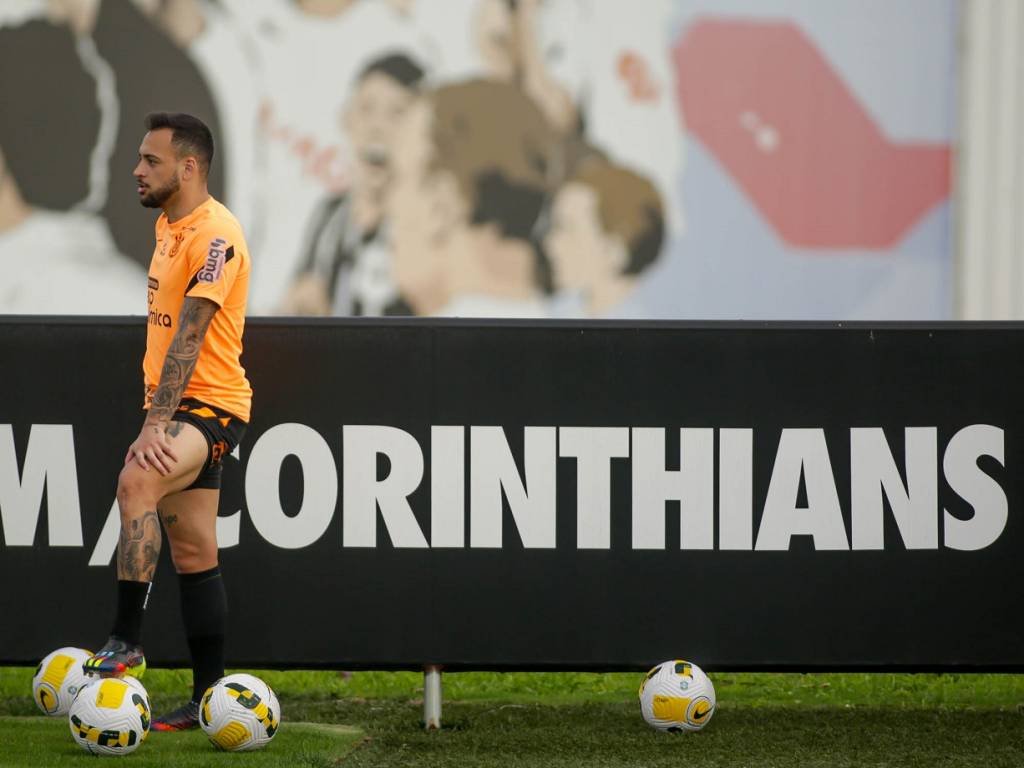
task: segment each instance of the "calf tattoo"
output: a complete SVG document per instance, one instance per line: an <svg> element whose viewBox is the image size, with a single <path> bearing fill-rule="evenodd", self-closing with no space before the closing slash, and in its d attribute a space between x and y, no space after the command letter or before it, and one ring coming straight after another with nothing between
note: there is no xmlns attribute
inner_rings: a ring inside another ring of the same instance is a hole
<svg viewBox="0 0 1024 768"><path fill-rule="evenodd" d="M161 533L156 511L146 511L138 518L129 521L127 527L122 523L118 545L117 568L118 579L132 581L152 581L161 548Z"/></svg>

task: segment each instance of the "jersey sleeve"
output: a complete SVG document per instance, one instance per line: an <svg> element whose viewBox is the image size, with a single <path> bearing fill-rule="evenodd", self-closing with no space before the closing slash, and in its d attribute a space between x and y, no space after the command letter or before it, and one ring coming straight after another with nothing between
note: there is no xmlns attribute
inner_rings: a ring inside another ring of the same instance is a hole
<svg viewBox="0 0 1024 768"><path fill-rule="evenodd" d="M222 306L238 274L242 261L240 249L245 247L237 232L232 227L224 227L219 230L216 226L202 227L193 239L188 252L189 270L190 278L185 290L185 297L209 298L219 306Z"/></svg>

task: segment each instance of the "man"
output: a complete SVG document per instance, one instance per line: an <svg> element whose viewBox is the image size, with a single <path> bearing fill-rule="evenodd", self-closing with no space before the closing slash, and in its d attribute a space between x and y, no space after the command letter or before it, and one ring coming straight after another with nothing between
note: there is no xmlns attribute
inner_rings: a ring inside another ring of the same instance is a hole
<svg viewBox="0 0 1024 768"><path fill-rule="evenodd" d="M626 308L625 301L635 292L640 275L658 259L663 243L665 226L662 202L656 189L649 179L596 155L586 159L555 195L545 242L546 251L552 263L555 287L560 290L576 293L583 302L586 314L595 318L619 314Z"/></svg>
<svg viewBox="0 0 1024 768"><path fill-rule="evenodd" d="M350 187L343 193L327 198L312 218L301 269L279 309L282 313L309 315L386 315L409 314L409 309L401 299L393 280L386 235L385 204L390 181L395 131L400 118L416 97L425 72L415 61L401 53L393 53L374 60L363 69L344 111L343 122L351 146L352 170Z"/></svg>
<svg viewBox="0 0 1024 768"><path fill-rule="evenodd" d="M144 365L146 415L141 431L126 453L116 490L122 526L117 551L118 600L116 617L109 642L83 665L87 674L141 676L146 667L141 642L142 619L161 546L160 520L170 542L172 561L180 579L182 613L193 666L193 692L188 704L153 721L154 730L181 730L198 725L198 701L207 687L223 674L226 597L218 566L216 527L222 458L236 446L250 417L251 388L239 363L250 273L249 251L236 218L208 193L207 180L214 149L211 132L198 118L185 114L151 113L145 120L147 129L134 173L141 205L164 211L156 223L156 242L149 273L149 321Z"/></svg>
<svg viewBox="0 0 1024 768"><path fill-rule="evenodd" d="M255 69L259 73L262 96L258 109L258 164L268 183L254 185L253 204L258 212L250 236L259 252L273 255L262 263L250 288L250 304L258 314L278 309L293 277L301 267L303 229L324 197L344 191L349 181L350 166L345 162L346 143L338 125L338 117L359 73L370 61L389 53L402 53L420 59L417 33L409 21L398 15L387 3L350 0L291 0L287 2L254 3L247 0L226 0L220 4L231 12L231 22L237 30L246 31Z"/></svg>
<svg viewBox="0 0 1024 768"><path fill-rule="evenodd" d="M388 204L394 273L400 292L416 314L448 316L533 317L545 315L541 261L533 237L546 196L561 165L560 147L539 109L517 88L507 83L480 80L444 86L426 93L404 116L395 141L394 175Z"/></svg>
<svg viewBox="0 0 1024 768"><path fill-rule="evenodd" d="M0 264L4 265L0 286L0 313L29 314L140 314L144 307L139 287L145 275L142 267L117 251L106 223L93 212L101 203L94 193L102 191L92 178L94 147L102 142L103 124L96 80L84 64L70 29L37 20L14 26L0 26L0 97L5 117L0 120ZM74 127L70 130L65 121L66 114L75 114ZM32 69L32 78L23 77L26 65Z"/></svg>

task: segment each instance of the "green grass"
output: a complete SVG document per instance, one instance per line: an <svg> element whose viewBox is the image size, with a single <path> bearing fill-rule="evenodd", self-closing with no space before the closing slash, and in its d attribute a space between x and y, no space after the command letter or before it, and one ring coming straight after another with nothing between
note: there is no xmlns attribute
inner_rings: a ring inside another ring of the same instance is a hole
<svg viewBox="0 0 1024 768"><path fill-rule="evenodd" d="M640 673L445 673L443 727L439 733L422 730L422 674L414 673L254 672L274 686L281 700L284 724L267 751L244 756L216 753L200 734L154 734L129 760L132 765L244 766L502 766L589 766L748 766L752 768L878 767L1021 768L1024 764L1024 675L844 674L713 674L720 708L702 733L677 736L655 732L643 722L635 699ZM31 668L0 669L0 714L11 716L0 719L0 767L70 766L91 758L72 744L64 720L39 718L30 698ZM189 674L181 671L151 670L145 679L155 713L179 704L189 689ZM345 731L310 731L298 721L347 726Z"/></svg>
<svg viewBox="0 0 1024 768"><path fill-rule="evenodd" d="M95 757L73 744L65 718L39 717L0 717L0 731L3 735L3 745L0 749L0 768L28 766L43 768L51 766L95 766ZM289 765L304 766L323 766L332 764L352 749L364 736L360 730L347 726L304 723L293 723L274 738L265 750L246 754L243 758L246 768ZM131 765L139 768L148 767L180 766L184 768L214 766L239 766L239 755L216 751L202 732L193 731L179 734L151 732L146 741L129 757Z"/></svg>

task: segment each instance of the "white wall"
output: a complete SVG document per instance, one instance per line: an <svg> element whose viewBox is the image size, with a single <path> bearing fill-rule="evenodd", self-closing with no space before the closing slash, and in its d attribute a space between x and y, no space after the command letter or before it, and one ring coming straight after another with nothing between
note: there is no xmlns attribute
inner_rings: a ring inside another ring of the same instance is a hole
<svg viewBox="0 0 1024 768"><path fill-rule="evenodd" d="M1024 319L1024 0L963 0L961 133L957 172L958 223L957 317L972 320Z"/></svg>

